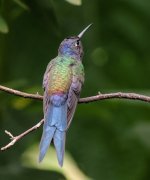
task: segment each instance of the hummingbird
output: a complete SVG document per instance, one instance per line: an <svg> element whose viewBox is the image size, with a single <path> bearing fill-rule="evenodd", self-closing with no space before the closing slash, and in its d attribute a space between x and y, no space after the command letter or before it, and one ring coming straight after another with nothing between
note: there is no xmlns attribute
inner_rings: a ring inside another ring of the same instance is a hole
<svg viewBox="0 0 150 180"><path fill-rule="evenodd" d="M59 165L62 167L63 163L65 148L66 133L70 125L74 115L79 98L81 89L84 82L84 68L82 63L83 53L83 49L81 39L83 35L89 28L93 24L89 24L79 35L66 38L62 41L59 47L57 57L51 60L48 65L45 72L43 80L43 88L44 90L43 103L44 119L43 132L40 144L39 162L42 161L52 141L53 141L56 152Z"/></svg>

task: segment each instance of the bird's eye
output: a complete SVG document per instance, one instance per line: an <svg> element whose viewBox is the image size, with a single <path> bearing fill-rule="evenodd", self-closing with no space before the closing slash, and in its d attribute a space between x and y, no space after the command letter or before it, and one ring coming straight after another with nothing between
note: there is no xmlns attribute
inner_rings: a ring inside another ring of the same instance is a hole
<svg viewBox="0 0 150 180"><path fill-rule="evenodd" d="M76 48L78 45L79 47L80 42L78 39L75 43Z"/></svg>

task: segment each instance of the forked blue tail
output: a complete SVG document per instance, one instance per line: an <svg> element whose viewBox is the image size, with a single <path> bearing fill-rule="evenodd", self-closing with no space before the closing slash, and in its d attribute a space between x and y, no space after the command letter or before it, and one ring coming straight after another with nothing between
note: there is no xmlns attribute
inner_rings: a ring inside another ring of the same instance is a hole
<svg viewBox="0 0 150 180"><path fill-rule="evenodd" d="M53 139L54 144L57 154L57 158L60 166L62 166L64 157L66 132L67 126L67 103L64 104L60 106L49 105L48 111L45 117L45 120L43 128L43 132L40 144L40 148L39 161L40 163L42 161L51 143L52 139Z"/></svg>

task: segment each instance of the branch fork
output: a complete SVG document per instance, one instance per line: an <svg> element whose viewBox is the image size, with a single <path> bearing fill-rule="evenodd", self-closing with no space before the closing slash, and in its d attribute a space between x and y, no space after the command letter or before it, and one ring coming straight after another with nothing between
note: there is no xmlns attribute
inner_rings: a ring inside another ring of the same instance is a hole
<svg viewBox="0 0 150 180"><path fill-rule="evenodd" d="M33 131L37 129L44 123L44 119L43 119L35 125L29 129L25 131L19 135L17 136L13 136L12 133L6 130L5 131L6 134L10 137L11 141L5 146L1 148L1 151L3 151L9 148L15 144L15 143L28 134Z"/></svg>
<svg viewBox="0 0 150 180"><path fill-rule="evenodd" d="M11 141L10 143L5 146L1 148L1 151L3 151L7 149L7 148L12 146L16 143L17 139L17 135L16 137L12 135L9 131L5 130L5 133L10 137Z"/></svg>

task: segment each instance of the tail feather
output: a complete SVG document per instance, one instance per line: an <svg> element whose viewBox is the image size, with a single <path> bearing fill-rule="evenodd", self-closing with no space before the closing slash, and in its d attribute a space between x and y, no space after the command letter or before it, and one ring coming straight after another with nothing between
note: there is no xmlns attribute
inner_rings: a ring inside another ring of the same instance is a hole
<svg viewBox="0 0 150 180"><path fill-rule="evenodd" d="M42 161L49 147L52 140L52 139L54 140L54 144L57 154L57 158L60 166L64 165L63 164L63 162L65 147L65 141L67 125L67 103L64 104L58 107L51 104L48 109L48 111L46 115L45 116L45 120L43 128L43 132L40 144L40 148L39 161L40 163Z"/></svg>
<svg viewBox="0 0 150 180"><path fill-rule="evenodd" d="M51 127L47 126L46 128L45 125L43 128L43 132L40 144L40 148L39 161L40 162L42 161L49 147L55 132L56 128L57 127Z"/></svg>
<svg viewBox="0 0 150 180"><path fill-rule="evenodd" d="M58 161L60 166L62 167L63 165L64 154L65 150L65 145L66 133L64 130L63 132L58 130L56 130L54 136L54 145L56 150L57 156Z"/></svg>
<svg viewBox="0 0 150 180"><path fill-rule="evenodd" d="M57 107L58 106L51 105L51 106L48 111L48 120L46 124L50 126L54 126L61 131L65 131L67 127L67 103L66 103L62 105Z"/></svg>

